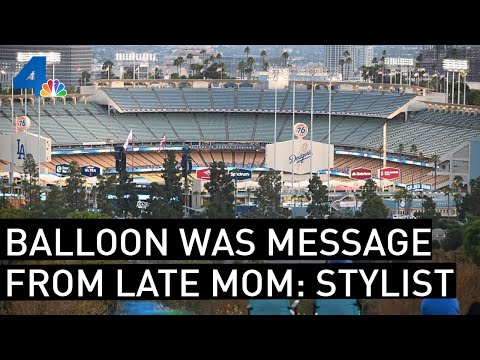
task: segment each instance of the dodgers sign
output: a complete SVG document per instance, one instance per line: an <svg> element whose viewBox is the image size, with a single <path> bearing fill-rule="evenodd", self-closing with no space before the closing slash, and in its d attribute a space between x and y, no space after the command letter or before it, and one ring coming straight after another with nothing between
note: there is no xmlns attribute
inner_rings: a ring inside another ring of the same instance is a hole
<svg viewBox="0 0 480 360"><path fill-rule="evenodd" d="M55 172L59 175L68 175L69 168L69 164L59 164L55 166Z"/></svg>
<svg viewBox="0 0 480 360"><path fill-rule="evenodd" d="M81 170L82 175L89 177L95 177L99 175L101 175L101 169L98 167L90 165L86 166L82 166Z"/></svg>
<svg viewBox="0 0 480 360"><path fill-rule="evenodd" d="M237 181L247 180L252 178L252 172L251 170L243 169L234 169L230 171L230 175Z"/></svg>

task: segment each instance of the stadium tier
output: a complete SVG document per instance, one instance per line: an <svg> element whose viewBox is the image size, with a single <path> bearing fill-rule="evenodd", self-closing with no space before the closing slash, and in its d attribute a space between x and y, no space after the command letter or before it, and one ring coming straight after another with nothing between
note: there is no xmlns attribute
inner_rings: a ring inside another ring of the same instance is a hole
<svg viewBox="0 0 480 360"><path fill-rule="evenodd" d="M328 91L315 90L313 100L313 127L310 126L311 91L299 90L295 91L295 105L292 90L283 89L277 91L277 133L274 134L275 91L255 89L129 88L102 88L112 103L125 112L108 112L107 106L95 102L79 103L46 100L39 114L37 104L27 103L27 113L31 120L31 131L37 133L39 115L42 135L51 138L54 150L64 148L80 149L91 143L104 143L108 148L116 144L123 144L129 131L133 129L134 143L138 145L157 146L164 133L168 144L198 143L263 144L292 139L292 109L295 107L295 122L307 123L315 141L326 142L328 138ZM443 155L465 142L480 135L480 122L476 116L465 114L425 110L408 114L408 121L404 121L404 113L389 119L412 99L415 95L383 92L335 91L332 96L331 141L337 147L347 149L358 149L368 153L376 153L383 142L383 126L387 121L388 153L397 153L399 144L404 144L404 155L409 156L411 144L417 145L417 154L421 152L426 157L436 154ZM192 158L194 166L203 167L214 161L224 161L228 166L249 167L264 167L264 152L237 150L213 151L193 151ZM52 162L45 165L54 173L54 165L75 160L82 165L97 165L104 168L114 168L113 154L52 155ZM372 167L374 175L382 163L378 160L352 156L336 155L333 166L343 173L348 173L348 169L359 166ZM401 167L403 176L409 180L432 182L431 169L389 162L388 166ZM161 155L154 152L136 153L133 159L135 167L149 167L161 165L163 161ZM9 134L11 130L11 109L9 101L2 101L0 108L0 132ZM24 106L15 101L14 114L24 115ZM437 183L441 184L446 178L438 176Z"/></svg>
<svg viewBox="0 0 480 360"><path fill-rule="evenodd" d="M104 88L103 90L108 97L110 102L116 105L120 112L169 112L173 111L190 112L204 111L208 112L217 111L240 112L244 111L267 112L273 112L275 108L275 90L215 89L198 89L166 88L159 89L137 88ZM332 94L332 112L337 115L346 115L379 117L386 118L415 97L413 94L384 92L363 92L337 91ZM297 112L311 112L311 100L310 91L298 89L295 93L295 105L293 101L293 90L278 90L277 95L277 111L282 112L291 112L294 107ZM320 114L328 113L328 92L320 90L315 92L313 111Z"/></svg>
<svg viewBox="0 0 480 360"><path fill-rule="evenodd" d="M265 156L265 152L227 151L192 151L193 166L202 167L208 166L214 161L222 161L228 166L244 168L255 168L264 166ZM98 166L108 170L115 168L115 162L113 154L80 154L76 155L56 155L52 157L52 163L45 164L50 172L55 172L55 165L69 163L74 160L78 162L81 166L90 165ZM384 166L382 160L366 158L355 156L339 155L335 155L332 171L337 171L348 175L350 169L358 167L366 167L372 169L372 173L376 178L378 169ZM419 182L434 183L434 176L431 168L422 167L388 161L386 166L400 168L402 177L398 182L410 183L413 175L413 182ZM128 166L134 165L137 168L141 168L148 169L154 167L161 166L164 161L165 153L149 152L140 152L128 157ZM448 180L448 176L439 176L437 178L437 183L438 187ZM176 151L176 158L180 163L181 157L181 153Z"/></svg>

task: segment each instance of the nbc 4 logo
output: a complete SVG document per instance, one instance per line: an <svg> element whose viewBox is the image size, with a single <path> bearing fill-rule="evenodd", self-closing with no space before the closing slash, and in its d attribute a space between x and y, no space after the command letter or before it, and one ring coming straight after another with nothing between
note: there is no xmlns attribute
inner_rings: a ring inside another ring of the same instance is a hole
<svg viewBox="0 0 480 360"><path fill-rule="evenodd" d="M46 71L46 56L32 56L30 59L13 79L13 89L34 89L34 95L44 97L66 97L67 92L63 83L56 79L49 79L47 82ZM31 76L33 72L34 76L32 78Z"/></svg>
<svg viewBox="0 0 480 360"><path fill-rule="evenodd" d="M43 97L63 97L67 95L67 92L63 83L60 83L60 81L56 79L54 80L51 79L42 85L42 90L41 88L40 95Z"/></svg>

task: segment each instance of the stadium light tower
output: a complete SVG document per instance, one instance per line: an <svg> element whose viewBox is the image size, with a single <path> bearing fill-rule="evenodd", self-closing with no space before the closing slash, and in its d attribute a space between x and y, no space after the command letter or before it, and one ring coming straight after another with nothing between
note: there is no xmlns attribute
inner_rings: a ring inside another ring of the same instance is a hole
<svg viewBox="0 0 480 360"><path fill-rule="evenodd" d="M447 71L447 80L446 103L448 103L448 76L449 72L452 72L452 98L451 102L454 103L455 83L455 72L458 72L458 94L457 103L460 104L460 78L463 73L464 81L464 105L465 103L466 91L466 87L465 82L466 76L469 66L468 60L448 59L443 59L443 69Z"/></svg>
<svg viewBox="0 0 480 360"><path fill-rule="evenodd" d="M409 86L410 84L410 67L413 67L414 64L413 59L409 58L402 58L399 57L395 58L385 58L385 63L386 65L395 66L400 66L400 85L402 85L402 78L403 76L402 71L403 71L402 67L406 66L408 70L409 82Z"/></svg>

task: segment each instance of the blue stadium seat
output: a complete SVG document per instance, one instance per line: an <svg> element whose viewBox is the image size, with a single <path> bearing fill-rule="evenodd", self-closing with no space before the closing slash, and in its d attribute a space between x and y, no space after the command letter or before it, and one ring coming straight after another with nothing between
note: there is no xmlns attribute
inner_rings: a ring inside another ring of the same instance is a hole
<svg viewBox="0 0 480 360"><path fill-rule="evenodd" d="M361 315L361 305L357 299L315 299L314 302L314 315Z"/></svg>
<svg viewBox="0 0 480 360"><path fill-rule="evenodd" d="M460 315L460 306L457 298L440 298L438 299L424 299L421 304L421 315Z"/></svg>
<svg viewBox="0 0 480 360"><path fill-rule="evenodd" d="M297 315L297 306L299 302L297 299L292 305L290 299L251 299L247 308L249 315Z"/></svg>

